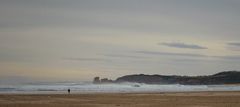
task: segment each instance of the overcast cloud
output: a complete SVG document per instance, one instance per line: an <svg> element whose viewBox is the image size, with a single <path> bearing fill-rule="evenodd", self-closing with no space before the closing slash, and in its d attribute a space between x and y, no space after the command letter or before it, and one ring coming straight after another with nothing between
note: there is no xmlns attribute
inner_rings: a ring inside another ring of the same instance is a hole
<svg viewBox="0 0 240 107"><path fill-rule="evenodd" d="M90 80L95 76L102 76L115 79L115 78L123 75L145 73L143 74L205 75L227 70L240 70L239 62L240 50L240 20L240 1L236 0L43 0L39 1L27 0L0 0L0 77L15 77L17 76L50 80L54 79L59 80ZM172 41L181 41L179 42L170 42Z"/></svg>

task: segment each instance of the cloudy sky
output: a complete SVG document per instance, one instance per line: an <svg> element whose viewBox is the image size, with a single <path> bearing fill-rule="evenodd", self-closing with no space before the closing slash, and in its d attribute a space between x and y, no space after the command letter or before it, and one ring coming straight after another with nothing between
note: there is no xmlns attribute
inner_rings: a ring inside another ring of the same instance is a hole
<svg viewBox="0 0 240 107"><path fill-rule="evenodd" d="M91 80L95 76L108 77L114 79L120 76L130 74L138 74L142 73L147 74L186 75L206 75L228 70L240 70L240 5L240 0L37 0L0 0L0 77L4 78L13 77L19 77L50 80Z"/></svg>

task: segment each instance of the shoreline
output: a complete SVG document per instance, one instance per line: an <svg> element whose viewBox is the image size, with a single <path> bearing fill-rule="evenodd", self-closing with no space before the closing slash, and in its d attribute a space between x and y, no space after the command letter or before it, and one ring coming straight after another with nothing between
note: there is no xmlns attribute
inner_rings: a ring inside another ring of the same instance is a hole
<svg viewBox="0 0 240 107"><path fill-rule="evenodd" d="M199 93L239 93L240 95L240 91L184 91L178 92L180 91L172 92L72 92L69 94L66 92L68 91L62 91L60 92L30 92L18 93L20 92L14 93L15 92L11 93L0 93L0 95L80 95L89 94L89 95L94 94L180 94L178 93L182 94L186 94Z"/></svg>
<svg viewBox="0 0 240 107"><path fill-rule="evenodd" d="M214 91L145 91L141 92L143 91L137 92L87 92L75 91L71 91L70 95L71 94L78 94L76 95L81 94L154 94L161 93L159 94L164 93L240 93L240 89L239 91L231 91L233 90L227 91L218 91L212 90ZM16 92L0 92L0 95L12 95L10 94L17 95L45 95L47 94L52 95L50 94L54 95L56 94L57 95L64 95L69 93L66 91L24 91L22 92L18 91Z"/></svg>

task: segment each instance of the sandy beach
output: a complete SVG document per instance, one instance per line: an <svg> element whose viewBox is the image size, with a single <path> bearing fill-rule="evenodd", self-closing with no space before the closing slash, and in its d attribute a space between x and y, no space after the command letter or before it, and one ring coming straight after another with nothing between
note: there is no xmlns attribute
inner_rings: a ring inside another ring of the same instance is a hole
<svg viewBox="0 0 240 107"><path fill-rule="evenodd" d="M71 95L63 94L0 94L0 107L240 107L240 92L180 92L178 93L109 93L87 94L69 94Z"/></svg>

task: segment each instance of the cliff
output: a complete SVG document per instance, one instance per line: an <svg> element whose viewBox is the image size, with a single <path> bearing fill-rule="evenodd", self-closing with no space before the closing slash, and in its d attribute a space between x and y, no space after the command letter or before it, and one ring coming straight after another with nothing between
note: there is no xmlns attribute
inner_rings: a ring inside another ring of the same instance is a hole
<svg viewBox="0 0 240 107"><path fill-rule="evenodd" d="M193 85L205 85L222 84L239 84L240 82L240 72L236 71L227 71L225 72L221 72L213 75L203 76L175 76L157 75L147 75L143 74L135 75L128 75L121 77L117 78L114 82L118 83L123 82L132 82L150 84L176 84Z"/></svg>

